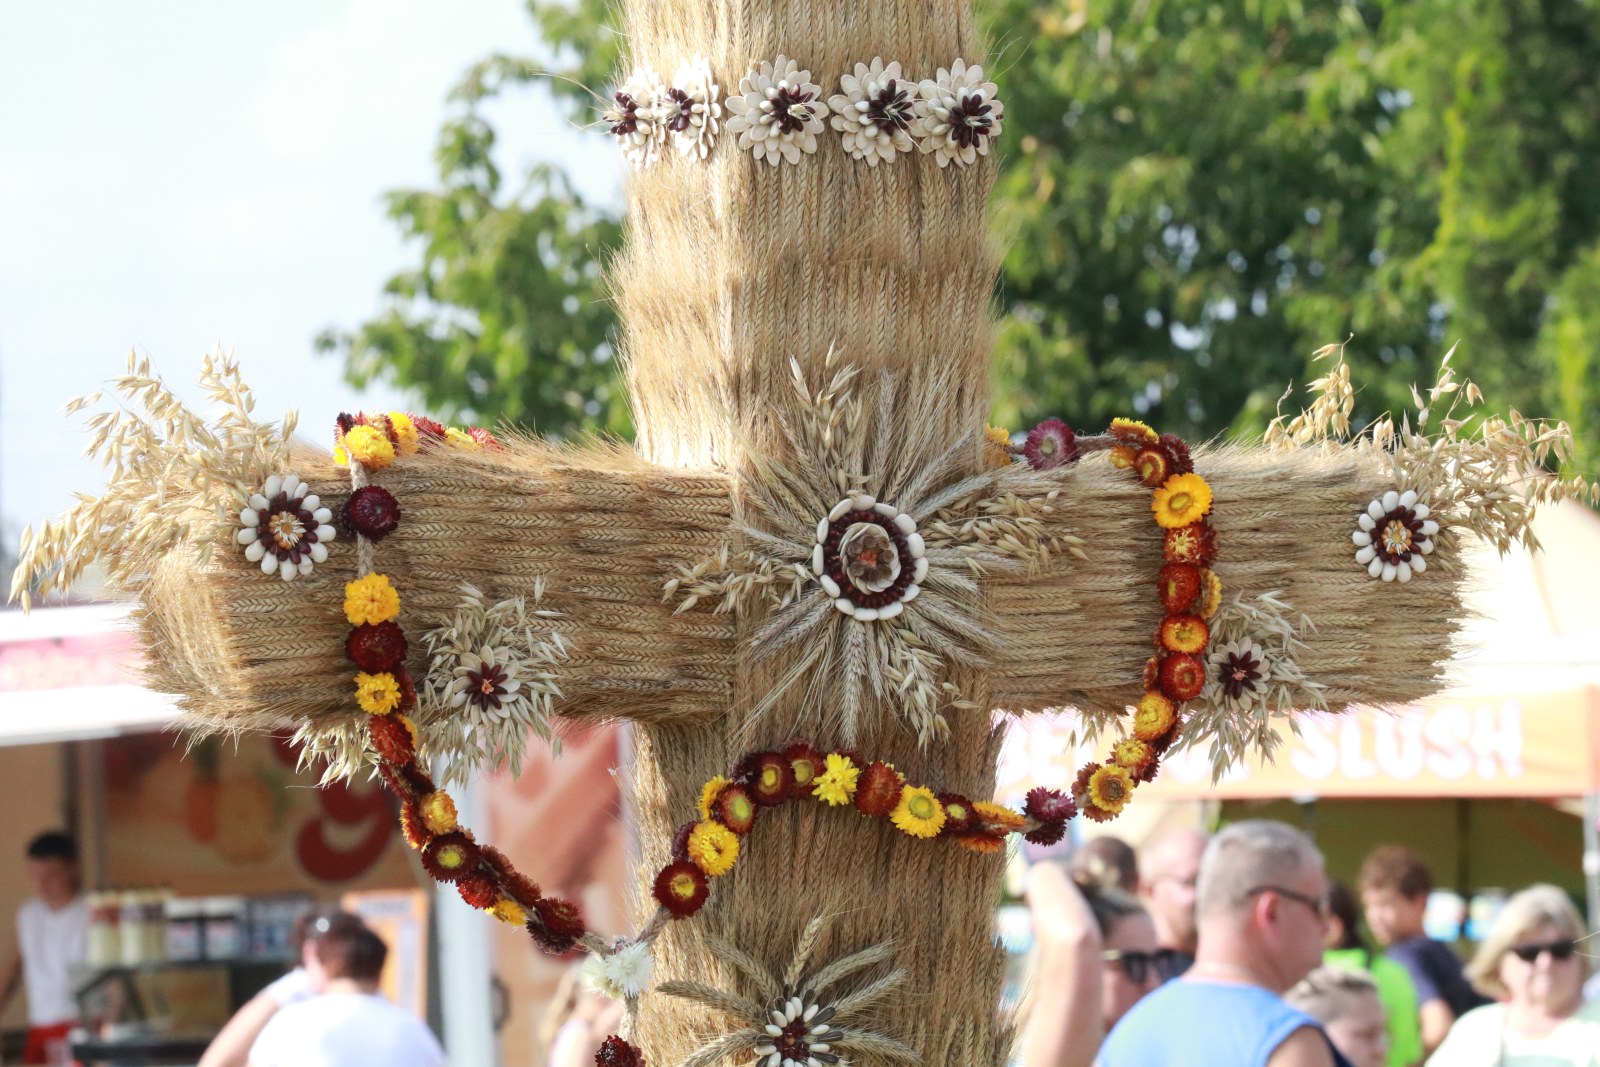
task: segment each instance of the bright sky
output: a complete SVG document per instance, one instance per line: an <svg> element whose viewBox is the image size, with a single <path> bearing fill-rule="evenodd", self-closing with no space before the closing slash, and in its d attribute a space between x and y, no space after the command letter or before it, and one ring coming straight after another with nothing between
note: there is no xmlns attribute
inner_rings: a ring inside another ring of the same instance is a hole
<svg viewBox="0 0 1600 1067"><path fill-rule="evenodd" d="M258 399L258 419L299 408L302 434L321 434L340 410L397 407L405 398L391 389L356 390L343 383L339 359L314 355L311 340L326 325L354 326L380 309L380 285L410 258L379 204L384 190L432 182L432 151L448 91L470 62L492 51L531 55L540 47L519 0L447 4L422 0L285 0L266 6L163 0L124 2L0 3L0 532L11 544L23 525L67 507L72 490L100 487L99 470L82 457L83 420L62 417L61 405L121 371L129 348L148 354L172 387L192 398L200 358L216 345L233 348ZM508 183L534 158L562 158L583 189L598 197L615 198L620 168L606 138L572 131L531 92L495 109Z"/></svg>

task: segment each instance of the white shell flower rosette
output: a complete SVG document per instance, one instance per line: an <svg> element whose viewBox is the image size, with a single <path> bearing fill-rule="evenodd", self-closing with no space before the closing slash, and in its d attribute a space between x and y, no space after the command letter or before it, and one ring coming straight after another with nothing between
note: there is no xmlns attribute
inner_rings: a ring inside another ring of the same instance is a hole
<svg viewBox="0 0 1600 1067"><path fill-rule="evenodd" d="M989 153L990 143L1001 134L1004 107L994 83L985 81L981 65L966 66L963 60L957 59L950 69L940 68L936 77L920 82L920 124L913 133L923 154L933 154L941 169L954 161L960 165L970 165Z"/></svg>
<svg viewBox="0 0 1600 1067"><path fill-rule="evenodd" d="M1386 582L1409 582L1414 575L1425 572L1427 565L1426 556L1434 551L1433 539L1441 527L1430 516L1430 510L1414 490L1389 490L1383 497L1372 500L1358 519L1358 527L1351 535L1356 548L1355 561L1366 567L1370 576Z"/></svg>
<svg viewBox="0 0 1600 1067"><path fill-rule="evenodd" d="M853 74L842 75L841 82L842 93L829 97L830 125L842 134L843 147L854 158L875 166L881 161L893 162L899 153L909 153L916 145L911 131L917 122L918 83L904 78L898 61L885 65L879 56L870 64L856 63Z"/></svg>
<svg viewBox="0 0 1600 1067"><path fill-rule="evenodd" d="M702 55L681 64L663 95L659 113L660 121L681 156L707 158L718 133L723 113L719 89L708 62Z"/></svg>
<svg viewBox="0 0 1600 1067"><path fill-rule="evenodd" d="M634 69L628 78L614 93L612 103L602 112L602 118L610 127L610 132L618 143L625 159L636 168L644 168L655 162L667 135L667 126L664 117L669 110L666 104L667 88L658 74L651 68L642 66Z"/></svg>
<svg viewBox="0 0 1600 1067"><path fill-rule="evenodd" d="M928 571L925 542L912 515L862 492L840 500L818 524L811 562L812 573L834 602L835 609L861 623L895 619L922 592L919 583L926 579Z"/></svg>
<svg viewBox="0 0 1600 1067"><path fill-rule="evenodd" d="M285 582L311 573L315 564L325 562L328 556L328 545L337 538L331 509L323 507L318 496L308 493L308 486L293 475L273 475L267 479L260 492L253 494L238 516L239 526L235 538L248 560L259 564L264 574L278 573Z"/></svg>
<svg viewBox="0 0 1600 1067"><path fill-rule="evenodd" d="M781 161L798 163L802 155L816 152L818 134L824 131L824 119L829 113L829 106L821 99L822 87L810 81L810 71L799 69L796 62L780 54L773 63L765 62L741 78L739 94L726 99L727 129L737 135L739 147L751 150L756 158L775 166Z"/></svg>

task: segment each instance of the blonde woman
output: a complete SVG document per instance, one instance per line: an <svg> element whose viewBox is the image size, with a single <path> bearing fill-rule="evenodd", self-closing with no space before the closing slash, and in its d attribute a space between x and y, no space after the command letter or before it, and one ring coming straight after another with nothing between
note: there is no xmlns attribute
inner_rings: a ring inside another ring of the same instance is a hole
<svg viewBox="0 0 1600 1067"><path fill-rule="evenodd" d="M1582 987L1589 968L1583 924L1567 895L1555 886L1537 885L1512 896L1466 971L1478 989L1499 1002L1463 1014L1427 1065L1432 1067L1600 1067L1600 1005L1583 1003Z"/></svg>
<svg viewBox="0 0 1600 1067"><path fill-rule="evenodd" d="M1333 1045L1353 1067L1384 1067L1388 1059L1389 1041L1386 1011L1374 979L1366 972L1325 965L1311 972L1286 994L1284 1000L1320 1021Z"/></svg>

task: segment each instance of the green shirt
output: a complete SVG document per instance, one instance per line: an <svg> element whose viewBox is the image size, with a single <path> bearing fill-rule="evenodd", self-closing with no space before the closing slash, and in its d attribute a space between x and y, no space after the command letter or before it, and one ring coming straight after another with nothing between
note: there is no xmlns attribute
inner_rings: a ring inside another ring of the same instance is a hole
<svg viewBox="0 0 1600 1067"><path fill-rule="evenodd" d="M1324 955L1324 964L1367 973L1372 977L1386 1011L1390 1044L1387 1060L1389 1067L1402 1067L1421 1062L1424 1051L1421 1034L1419 1008L1415 989L1410 977L1403 966L1381 955L1376 956L1361 948L1327 950Z"/></svg>

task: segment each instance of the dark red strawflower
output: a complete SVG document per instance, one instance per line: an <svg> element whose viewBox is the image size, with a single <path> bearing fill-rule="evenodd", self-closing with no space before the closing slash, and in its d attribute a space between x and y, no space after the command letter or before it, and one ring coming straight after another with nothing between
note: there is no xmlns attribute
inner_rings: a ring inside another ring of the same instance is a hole
<svg viewBox="0 0 1600 1067"><path fill-rule="evenodd" d="M937 797L945 812L946 818L942 833L948 835L960 836L973 830L975 812L968 798L959 794L949 793L940 793Z"/></svg>
<svg viewBox="0 0 1600 1067"><path fill-rule="evenodd" d="M679 860L665 866L658 874L652 886L653 897L676 919L687 918L696 913L704 904L709 894L709 884L706 875L696 864L687 860Z"/></svg>
<svg viewBox="0 0 1600 1067"><path fill-rule="evenodd" d="M438 881L452 883L477 871L480 865L481 856L470 836L463 832L454 831L433 837L421 851L421 860L428 873Z"/></svg>
<svg viewBox="0 0 1600 1067"><path fill-rule="evenodd" d="M336 440L340 440L346 434L358 423L357 417L348 413L340 413L336 418L336 432L335 436Z"/></svg>
<svg viewBox="0 0 1600 1067"><path fill-rule="evenodd" d="M392 672L398 684L400 695L398 710L403 711L409 710L415 707L417 702L417 696L413 679L404 665L399 665Z"/></svg>
<svg viewBox="0 0 1600 1067"><path fill-rule="evenodd" d="M385 762L380 762L377 768L378 772L393 793L403 801L407 801L414 794L409 784L401 773L401 769L405 764L392 764Z"/></svg>
<svg viewBox="0 0 1600 1067"><path fill-rule="evenodd" d="M1076 461L1078 454L1075 435L1070 427L1059 419L1051 418L1041 422L1029 432L1022 449L1023 453L1030 465L1037 470L1050 469Z"/></svg>
<svg viewBox="0 0 1600 1067"><path fill-rule="evenodd" d="M540 948L553 955L563 955L571 950L586 930L579 910L575 904L564 899L545 897L536 902L528 926Z"/></svg>
<svg viewBox="0 0 1600 1067"><path fill-rule="evenodd" d="M1076 811L1076 806L1070 798L1058 790L1046 788L1041 786L1028 791L1023 813L1040 822L1064 821L1073 817Z"/></svg>
<svg viewBox="0 0 1600 1067"><path fill-rule="evenodd" d="M499 850L491 846L480 845L480 850L486 863L495 871L505 892L525 908L533 908L541 897L540 887L530 878L514 868L509 859Z"/></svg>
<svg viewBox="0 0 1600 1067"><path fill-rule="evenodd" d="M480 871L463 877L456 882L457 890L462 899L470 906L481 910L491 907L499 900L500 894L496 879Z"/></svg>
<svg viewBox="0 0 1600 1067"><path fill-rule="evenodd" d="M1157 691L1159 684L1160 655L1153 655L1148 658L1143 672L1141 685L1145 692Z"/></svg>
<svg viewBox="0 0 1600 1067"><path fill-rule="evenodd" d="M602 1043L595 1055L595 1067L646 1067L646 1062L640 1050L617 1035L610 1035Z"/></svg>
<svg viewBox="0 0 1600 1067"><path fill-rule="evenodd" d="M425 846L431 836L414 803L408 799L401 803L400 820L403 834L410 847L419 850ZM374 718L387 718L385 715Z"/></svg>
<svg viewBox="0 0 1600 1067"><path fill-rule="evenodd" d="M1158 448L1144 448L1136 454L1133 467L1140 477L1141 484L1149 488L1160 488L1171 475L1170 460L1167 454Z"/></svg>
<svg viewBox="0 0 1600 1067"><path fill-rule="evenodd" d="M387 763L403 765L411 761L414 755L414 748L410 732L395 715L371 715L367 717L368 737L375 752Z"/></svg>
<svg viewBox="0 0 1600 1067"><path fill-rule="evenodd" d="M793 781L791 796L798 798L810 797L813 788L815 778L825 770L825 757L821 752L808 742L797 739L784 749L783 755L789 762Z"/></svg>
<svg viewBox="0 0 1600 1067"><path fill-rule="evenodd" d="M904 788L904 779L891 765L881 761L875 761L864 768L860 774L854 799L854 806L864 814L876 817L888 816L898 804Z"/></svg>
<svg viewBox="0 0 1600 1067"><path fill-rule="evenodd" d="M1186 443L1179 436L1169 433L1162 433L1159 438L1159 446L1167 455L1171 468L1171 474L1176 475L1192 473L1194 468L1190 451Z"/></svg>
<svg viewBox="0 0 1600 1067"><path fill-rule="evenodd" d="M740 764L748 773L748 787L751 798L758 804L765 806L777 806L790 798L793 785L793 774L787 757L775 752L761 752L748 757Z"/></svg>
<svg viewBox="0 0 1600 1067"><path fill-rule="evenodd" d="M390 492L381 486L369 485L356 490L346 501L341 509L350 528L373 541L380 541L397 527L400 517L398 502Z"/></svg>
<svg viewBox="0 0 1600 1067"><path fill-rule="evenodd" d="M1067 824L1065 820L1059 820L1048 822L1043 822L1035 829L1025 834L1025 840L1036 845L1048 847L1057 843L1064 837L1067 829Z"/></svg>
<svg viewBox="0 0 1600 1067"><path fill-rule="evenodd" d="M1163 565L1158 578L1158 591L1165 611L1169 613L1183 613L1190 607L1200 592L1201 580L1199 568L1190 563L1173 562Z"/></svg>
<svg viewBox="0 0 1600 1067"><path fill-rule="evenodd" d="M737 784L732 784L723 788L713 805L713 813L716 820L738 835L747 834L753 827L759 810L748 788Z"/></svg>
<svg viewBox="0 0 1600 1067"><path fill-rule="evenodd" d="M347 637L346 646L347 657L362 671L372 674L392 671L405 657L408 646L403 630L393 621L376 624L363 624L353 628Z"/></svg>
<svg viewBox="0 0 1600 1067"><path fill-rule="evenodd" d="M1157 776L1161 759L1160 755L1153 755L1134 776L1136 781L1141 783L1153 781ZM1175 724L1168 732L1151 745L1153 749L1158 745L1162 746L1162 750L1170 746L1171 742L1177 737L1178 726Z"/></svg>

